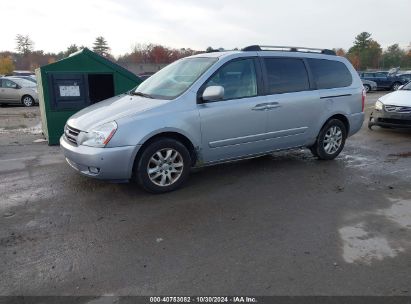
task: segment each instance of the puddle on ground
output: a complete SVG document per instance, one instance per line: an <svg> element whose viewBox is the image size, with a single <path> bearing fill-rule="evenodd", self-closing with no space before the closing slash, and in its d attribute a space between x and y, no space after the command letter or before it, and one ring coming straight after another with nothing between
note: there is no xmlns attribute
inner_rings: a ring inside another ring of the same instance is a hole
<svg viewBox="0 0 411 304"><path fill-rule="evenodd" d="M26 128L9 129L5 128L0 128L0 134L6 134L15 133L20 134L24 133L33 134L41 134L42 132L42 130L41 123L38 123L38 124L32 127Z"/></svg>
<svg viewBox="0 0 411 304"><path fill-rule="evenodd" d="M388 257L393 258L400 252L404 251L404 249L400 247L396 248L391 247L387 239L381 236L375 236L372 232L367 231L364 223L360 223L354 226L348 226L344 227L339 230L340 235L344 243L343 248L343 258L348 263L353 263L359 261L370 265L375 260L382 260Z"/></svg>
<svg viewBox="0 0 411 304"><path fill-rule="evenodd" d="M390 198L389 199L393 204L390 208L377 210L376 214L382 215L387 217L390 220L405 228L411 229L411 200L407 200Z"/></svg>
<svg viewBox="0 0 411 304"><path fill-rule="evenodd" d="M399 244L396 240L390 241L390 239L379 231L374 231L367 227L366 221L360 221L355 224L345 226L339 229L340 236L343 242L343 259L348 263L353 263L357 262L361 263L370 264L375 261L380 261L386 258L394 258L401 252L406 250L402 247L393 243ZM393 203L391 207L384 209L379 209L373 212L364 213L360 218L371 214L385 217L386 219L403 228L411 229L411 200L388 198ZM408 244L407 240L403 240L400 244Z"/></svg>
<svg viewBox="0 0 411 304"><path fill-rule="evenodd" d="M357 167L362 167L370 165L376 162L374 161L376 160L372 159L370 161L370 158L357 155L344 155L343 158L344 162L345 162L347 167L352 167L350 168Z"/></svg>

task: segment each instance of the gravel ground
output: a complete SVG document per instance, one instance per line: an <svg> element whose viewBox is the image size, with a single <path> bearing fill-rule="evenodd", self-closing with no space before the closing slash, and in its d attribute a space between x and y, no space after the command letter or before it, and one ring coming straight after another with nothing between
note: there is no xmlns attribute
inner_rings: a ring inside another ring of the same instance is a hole
<svg viewBox="0 0 411 304"><path fill-rule="evenodd" d="M69 168L57 147L50 147L41 141L41 133L15 131L35 127L38 123L38 108L0 108L0 205L0 295L152 295L156 294L199 295L243 294L256 295L411 295L411 131L379 129L369 130L364 126L360 132L348 140L344 151L336 160L327 162L315 160L307 150L298 150L197 170L192 175L186 187L178 191L162 195L149 195L133 184L112 184L82 177ZM369 93L367 100L367 116L376 99L386 92ZM34 113L36 117L26 118L25 113Z"/></svg>

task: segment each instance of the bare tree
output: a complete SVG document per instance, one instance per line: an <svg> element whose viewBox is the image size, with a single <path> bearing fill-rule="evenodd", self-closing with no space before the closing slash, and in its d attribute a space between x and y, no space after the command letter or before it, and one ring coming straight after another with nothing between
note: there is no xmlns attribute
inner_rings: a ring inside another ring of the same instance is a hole
<svg viewBox="0 0 411 304"><path fill-rule="evenodd" d="M32 41L28 35L24 35L18 34L16 37L16 45L17 43L16 49L18 52L23 54L26 55L33 51L34 46L34 42Z"/></svg>

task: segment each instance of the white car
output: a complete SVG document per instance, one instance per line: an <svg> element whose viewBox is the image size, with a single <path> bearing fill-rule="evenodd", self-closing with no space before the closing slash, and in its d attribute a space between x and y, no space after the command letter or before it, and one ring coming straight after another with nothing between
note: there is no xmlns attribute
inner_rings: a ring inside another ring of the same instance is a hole
<svg viewBox="0 0 411 304"><path fill-rule="evenodd" d="M374 111L371 113L369 121L368 126L371 129L372 126L377 125L382 127L401 128L411 128L411 82L410 82L402 86L396 91L383 96L376 101Z"/></svg>

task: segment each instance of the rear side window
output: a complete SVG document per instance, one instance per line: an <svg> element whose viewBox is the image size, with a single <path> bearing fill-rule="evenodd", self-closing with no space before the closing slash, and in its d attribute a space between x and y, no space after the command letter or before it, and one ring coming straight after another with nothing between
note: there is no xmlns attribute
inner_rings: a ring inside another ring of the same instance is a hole
<svg viewBox="0 0 411 304"><path fill-rule="evenodd" d="M303 91L309 90L309 81L307 72L304 63L301 59L289 58L265 58L264 60L266 68L267 80L267 93L272 94Z"/></svg>
<svg viewBox="0 0 411 304"><path fill-rule="evenodd" d="M307 59L309 63L313 76L317 84L317 89L325 89L345 87L352 85L352 76L350 72L344 63L338 61L319 59Z"/></svg>

